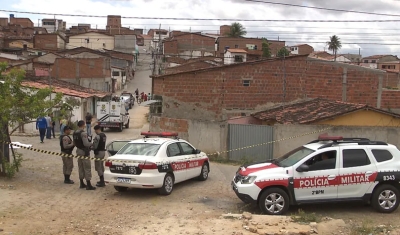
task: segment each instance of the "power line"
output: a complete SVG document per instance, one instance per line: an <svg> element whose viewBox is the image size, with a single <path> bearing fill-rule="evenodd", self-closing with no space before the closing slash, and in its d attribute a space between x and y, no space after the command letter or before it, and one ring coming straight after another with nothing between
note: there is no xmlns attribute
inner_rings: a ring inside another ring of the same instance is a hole
<svg viewBox="0 0 400 235"><path fill-rule="evenodd" d="M400 22L400 19L394 20L336 20L305 20L301 19L289 20L267 19L238 19L208 18L190 18L168 17L143 17L125 16L121 16L121 18L130 19L142 19L165 20L170 20L201 21L225 21L260 22L302 22L325 23L339 23L347 22L345 23L354 22L360 23L375 22L375 23L382 22ZM95 15L71 14L48 13L38 12L16 11L10 10L6 10L0 9L0 12L7 12L25 14L47 15L56 16L64 16L79 17L102 18L107 18L107 16Z"/></svg>
<svg viewBox="0 0 400 235"><path fill-rule="evenodd" d="M254 0L245 0L243 1L252 2L268 4L279 5L294 7L297 7L311 9L323 10L330 11L342 12L349 13L366 14L370 15L389 16L400 17L400 15L396 14L378 13L369 12L361 11L349 10L339 9L327 8L321 7L307 6L294 4L284 3L272 2L268 1Z"/></svg>

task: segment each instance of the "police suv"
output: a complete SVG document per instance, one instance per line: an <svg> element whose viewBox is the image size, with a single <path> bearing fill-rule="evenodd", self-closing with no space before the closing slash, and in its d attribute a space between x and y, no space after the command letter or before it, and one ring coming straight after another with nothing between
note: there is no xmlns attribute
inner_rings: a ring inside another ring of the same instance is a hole
<svg viewBox="0 0 400 235"><path fill-rule="evenodd" d="M380 141L371 141L365 138L344 138L340 136L329 136L325 134L319 136L319 138L305 145L295 149L281 157L267 162L243 166L239 168L232 182L233 190L240 199L246 203L256 203L264 213L272 215L279 215L287 212L289 205L296 205L310 203L346 201L363 201L372 205L378 212L387 213L395 211L399 205L400 175L400 152L396 146Z"/></svg>
<svg viewBox="0 0 400 235"><path fill-rule="evenodd" d="M177 137L178 133L162 132L142 132L143 138L131 141L115 141L110 143L107 147L108 152L111 156L106 161L104 174L105 182L114 186L117 191L125 191L129 188L139 188L158 189L160 194L169 195L173 190L174 184L194 178L204 181L207 180L210 171L209 160L206 154L195 148L188 142Z"/></svg>

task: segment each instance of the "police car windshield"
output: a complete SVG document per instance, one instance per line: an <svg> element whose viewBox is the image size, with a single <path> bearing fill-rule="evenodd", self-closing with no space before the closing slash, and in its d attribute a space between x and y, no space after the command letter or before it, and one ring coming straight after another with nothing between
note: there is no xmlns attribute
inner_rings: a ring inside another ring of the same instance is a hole
<svg viewBox="0 0 400 235"><path fill-rule="evenodd" d="M155 156L157 153L161 145L157 144L145 143L129 143L119 150L117 154L122 155L132 155L151 156Z"/></svg>
<svg viewBox="0 0 400 235"><path fill-rule="evenodd" d="M316 151L313 150L302 146L300 147L295 149L284 155L276 160L282 168L283 167L288 167L292 166L307 156Z"/></svg>

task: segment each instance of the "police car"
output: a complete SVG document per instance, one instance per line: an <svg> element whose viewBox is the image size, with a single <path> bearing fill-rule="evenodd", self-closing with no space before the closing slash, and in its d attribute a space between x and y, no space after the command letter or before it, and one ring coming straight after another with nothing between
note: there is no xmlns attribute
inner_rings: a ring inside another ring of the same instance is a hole
<svg viewBox="0 0 400 235"><path fill-rule="evenodd" d="M374 209L383 213L390 213L396 210L399 205L400 195L400 152L396 146L380 141L374 141L364 138L344 138L340 136L329 136L324 134L314 141L295 149L281 157L267 162L243 166L239 168L232 182L232 187L237 196L246 203L256 203L265 214L276 215L285 214L290 206L308 203L347 201L363 201L371 204Z"/></svg>
<svg viewBox="0 0 400 235"><path fill-rule="evenodd" d="M125 191L129 188L137 188L158 189L159 193L165 195L169 195L173 190L174 184L194 178L204 181L207 180L210 169L209 160L206 154L193 146L185 140L179 139L177 133L163 132L142 132L143 138L131 141L117 141L110 143L107 147L108 153L113 156L108 158L105 164L105 170L104 174L105 182L114 186L117 191Z"/></svg>

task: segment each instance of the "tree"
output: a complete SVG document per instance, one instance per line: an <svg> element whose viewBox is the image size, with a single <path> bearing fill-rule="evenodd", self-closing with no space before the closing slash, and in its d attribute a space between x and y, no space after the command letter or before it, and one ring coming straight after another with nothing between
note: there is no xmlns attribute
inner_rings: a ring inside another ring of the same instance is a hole
<svg viewBox="0 0 400 235"><path fill-rule="evenodd" d="M241 23L236 22L234 23L231 24L230 32L225 36L234 37L241 37L246 35L247 33L247 32L244 27Z"/></svg>
<svg viewBox="0 0 400 235"><path fill-rule="evenodd" d="M50 88L38 89L33 89L22 86L22 83L25 77L25 71L17 69L14 69L6 73L7 63L0 63L0 111L1 115L0 120L0 146L2 146L0 153L0 174L5 173L5 161L10 162L9 151L9 145L5 143L11 141L10 135L22 125L32 122L35 122L39 116L43 116L55 107L63 104L62 99L62 94L58 93L51 100L47 98L52 94L52 90ZM10 150L14 153L12 146ZM15 160L15 154L13 154L14 158ZM11 132L9 129L11 126Z"/></svg>
<svg viewBox="0 0 400 235"><path fill-rule="evenodd" d="M335 35L334 35L330 37L330 41L327 42L328 49L332 51L333 51L334 55L334 61L336 61L337 51L338 50L342 47L342 45L339 37Z"/></svg>
<svg viewBox="0 0 400 235"><path fill-rule="evenodd" d="M270 44L267 39L263 38L262 45L262 53L263 51L262 56L264 58L271 58L272 55L270 47Z"/></svg>
<svg viewBox="0 0 400 235"><path fill-rule="evenodd" d="M277 56L280 57L286 57L290 55L290 51L285 47L283 47L278 51Z"/></svg>

